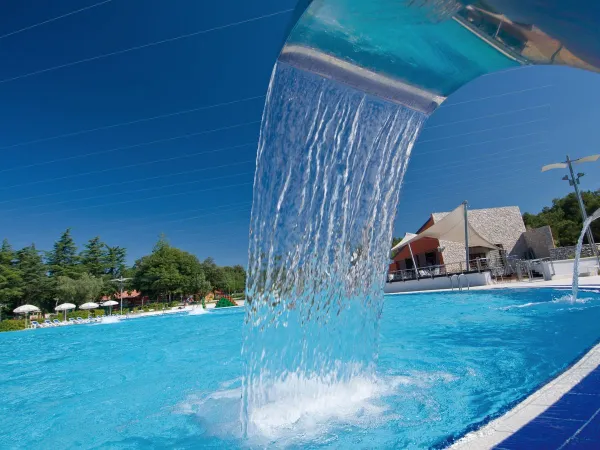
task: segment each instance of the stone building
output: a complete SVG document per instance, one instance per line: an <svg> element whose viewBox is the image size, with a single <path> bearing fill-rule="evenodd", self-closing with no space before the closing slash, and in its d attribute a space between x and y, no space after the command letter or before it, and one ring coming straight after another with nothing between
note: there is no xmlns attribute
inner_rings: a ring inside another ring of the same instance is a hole
<svg viewBox="0 0 600 450"><path fill-rule="evenodd" d="M550 256L550 248L555 248L550 228L546 226L533 230L526 230L519 207L515 206L468 210L468 219L469 225L488 241L496 246L498 250L481 247L469 247L470 260L502 258L511 256L519 258L541 258ZM390 271L413 269L413 259L410 253L411 249L415 260L418 267L424 267L440 265L465 264L465 249L463 243L435 239L427 237L411 243L411 248L405 246L393 256L393 262L390 266ZM417 232L421 233L440 221L450 213L447 212L431 213L429 218Z"/></svg>

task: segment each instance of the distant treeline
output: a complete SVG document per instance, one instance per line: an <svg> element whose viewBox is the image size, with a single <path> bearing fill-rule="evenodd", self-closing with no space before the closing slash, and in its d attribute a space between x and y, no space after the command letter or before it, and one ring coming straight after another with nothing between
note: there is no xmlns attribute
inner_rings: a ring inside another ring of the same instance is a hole
<svg viewBox="0 0 600 450"><path fill-rule="evenodd" d="M556 246L560 247L576 245L577 241L582 229L583 223L579 205L575 194L571 193L564 197L552 200L552 206L544 207L540 213L536 214L524 213L522 217L527 228L536 228L547 225L551 227ZM582 196L588 216L600 208L600 190L582 192ZM595 242L599 244L600 238L600 223L596 220L591 227Z"/></svg>
<svg viewBox="0 0 600 450"><path fill-rule="evenodd" d="M0 308L4 314L23 304L34 304L47 313L53 311L57 304L67 302L79 305L117 292L118 284L110 281L121 276L132 279L125 284L125 290L137 290L155 300L163 301L193 296L199 299L215 289L231 293L244 291L246 273L242 266L217 266L211 257L201 261L194 255L172 246L161 236L150 254L138 259L131 268L126 265L126 249L118 246L109 246L98 237L91 238L79 252L68 228L55 243L51 251L39 251L34 244L15 251L7 239L3 240L0 250Z"/></svg>

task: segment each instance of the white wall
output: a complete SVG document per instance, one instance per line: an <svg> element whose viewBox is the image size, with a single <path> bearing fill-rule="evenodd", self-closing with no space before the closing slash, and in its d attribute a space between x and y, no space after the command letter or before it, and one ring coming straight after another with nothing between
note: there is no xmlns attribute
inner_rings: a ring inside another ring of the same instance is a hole
<svg viewBox="0 0 600 450"><path fill-rule="evenodd" d="M433 290L444 289L451 289L451 281L449 277L438 277L436 278L422 278L418 280L398 281L391 283L386 283L384 289L384 293L392 293L409 292ZM492 284L492 280L489 272L485 272L481 273L474 273L466 274L470 286L480 286ZM463 288L466 288L466 284L463 276L461 276L461 281ZM453 281L455 289L457 288L456 276Z"/></svg>
<svg viewBox="0 0 600 450"><path fill-rule="evenodd" d="M555 274L553 278L564 278L573 276L573 271L574 259L565 260L553 261L554 270ZM592 257L580 258L579 269L579 273L587 272L593 267L597 266L597 262L596 258Z"/></svg>

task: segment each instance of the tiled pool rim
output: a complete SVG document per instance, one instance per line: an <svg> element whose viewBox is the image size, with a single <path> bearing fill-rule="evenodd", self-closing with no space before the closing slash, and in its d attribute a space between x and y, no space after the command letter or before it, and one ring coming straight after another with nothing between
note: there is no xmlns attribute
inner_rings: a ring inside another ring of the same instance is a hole
<svg viewBox="0 0 600 450"><path fill-rule="evenodd" d="M470 450L489 449L497 446L542 414L558 401L588 375L600 366L600 344L597 344L578 361L566 371L543 386L502 416L492 421L478 429L467 434L448 448L451 450Z"/></svg>

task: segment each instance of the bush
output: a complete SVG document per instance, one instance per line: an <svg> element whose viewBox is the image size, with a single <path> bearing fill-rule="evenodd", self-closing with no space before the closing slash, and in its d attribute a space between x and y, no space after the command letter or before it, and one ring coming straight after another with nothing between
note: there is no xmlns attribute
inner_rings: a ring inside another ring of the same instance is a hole
<svg viewBox="0 0 600 450"><path fill-rule="evenodd" d="M176 307L180 305L180 302L178 301L174 301L170 302L169 306L172 307Z"/></svg>
<svg viewBox="0 0 600 450"><path fill-rule="evenodd" d="M223 297L216 303L215 308L229 307L236 306L238 305L232 300Z"/></svg>
<svg viewBox="0 0 600 450"><path fill-rule="evenodd" d="M25 319L7 319L9 320L4 320L0 322L0 332L13 331L21 330L25 329ZM28 326L30 322L28 320Z"/></svg>

